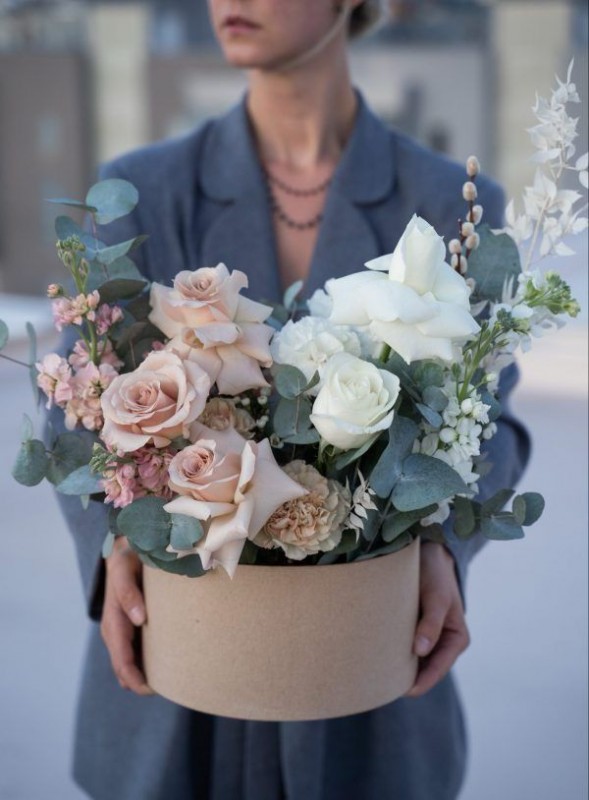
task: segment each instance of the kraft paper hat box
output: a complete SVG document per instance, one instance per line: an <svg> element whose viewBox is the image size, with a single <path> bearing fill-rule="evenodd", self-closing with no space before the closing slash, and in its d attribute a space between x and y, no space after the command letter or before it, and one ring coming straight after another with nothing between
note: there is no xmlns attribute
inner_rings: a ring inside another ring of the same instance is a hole
<svg viewBox="0 0 589 800"><path fill-rule="evenodd" d="M280 721L323 719L363 712L390 702L412 688L418 664L412 650L418 611L419 539L396 553L348 564L317 566L239 566L232 581L221 568L193 579L144 566L143 577L148 619L143 629L143 659L148 683L159 694L179 704L206 713L243 719Z"/></svg>

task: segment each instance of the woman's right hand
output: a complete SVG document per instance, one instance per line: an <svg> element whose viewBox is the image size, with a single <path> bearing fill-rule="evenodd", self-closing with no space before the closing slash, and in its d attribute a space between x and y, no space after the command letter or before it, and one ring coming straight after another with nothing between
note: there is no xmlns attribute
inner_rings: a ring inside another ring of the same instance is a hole
<svg viewBox="0 0 589 800"><path fill-rule="evenodd" d="M140 695L149 695L153 694L137 664L134 644L136 631L146 620L145 604L140 586L141 562L124 537L117 537L111 554L106 560L106 587L100 632L109 652L113 669L122 688L131 690Z"/></svg>

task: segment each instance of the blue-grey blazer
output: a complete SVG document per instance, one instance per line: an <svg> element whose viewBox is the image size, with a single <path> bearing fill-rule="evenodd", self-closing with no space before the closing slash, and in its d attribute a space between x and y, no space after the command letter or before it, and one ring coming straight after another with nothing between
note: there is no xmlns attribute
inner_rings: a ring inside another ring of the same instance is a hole
<svg viewBox="0 0 589 800"><path fill-rule="evenodd" d="M302 723L259 723L217 718L192 712L158 697L137 697L119 688L110 666L108 656L94 622L81 686L74 759L74 777L92 797L101 800L336 800L454 800L459 792L465 766L465 735L460 705L450 676L420 699L403 699L371 712L337 720ZM121 241L146 232L150 238L135 255L139 268L151 279L169 284L177 271L223 262L248 274L250 297L275 301L281 294L271 216L266 189L243 101L223 117L208 122L184 138L156 144L121 157L104 167L100 177L122 177L134 183L141 198L135 211L102 231L106 241ZM455 235L457 219L465 212L461 191L464 169L383 125L360 98L356 124L329 188L323 219L304 292L309 295L329 278L360 270L365 261L393 250L412 213L418 213L448 238ZM60 500L75 542L90 617L100 619L103 585L101 546L106 530L104 508L94 502L86 513L75 499ZM495 468L480 482L483 497L518 480L529 456L527 433L505 408L497 434L487 449ZM478 187L486 218L494 227L501 224L503 198L500 188L482 177ZM483 542L479 536L467 543L450 542L463 592L468 561ZM516 381L515 368L504 374L502 389L505 400Z"/></svg>

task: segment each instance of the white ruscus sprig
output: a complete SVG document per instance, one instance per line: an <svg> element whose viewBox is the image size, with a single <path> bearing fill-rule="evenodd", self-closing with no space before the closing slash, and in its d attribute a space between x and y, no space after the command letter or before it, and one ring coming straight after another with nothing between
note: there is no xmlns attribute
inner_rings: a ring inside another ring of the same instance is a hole
<svg viewBox="0 0 589 800"><path fill-rule="evenodd" d="M587 228L588 222L586 215L587 204L580 206L584 194L572 189L559 189L558 184L566 170L577 173L581 186L586 189L588 185L588 165L589 157L587 153L573 161L576 149L573 143L578 136L577 127L578 119L569 115L567 105L581 102L575 85L571 80L573 65L571 60L564 83L557 77L557 85L549 99L537 96L533 111L538 123L528 130L536 152L532 160L538 164L532 186L526 187L523 194L523 212L519 215L512 199L506 209L506 231L520 246L526 244L526 249L523 269L526 273L534 261L552 254L562 256L573 255L574 251L562 241L565 236L581 233Z"/></svg>

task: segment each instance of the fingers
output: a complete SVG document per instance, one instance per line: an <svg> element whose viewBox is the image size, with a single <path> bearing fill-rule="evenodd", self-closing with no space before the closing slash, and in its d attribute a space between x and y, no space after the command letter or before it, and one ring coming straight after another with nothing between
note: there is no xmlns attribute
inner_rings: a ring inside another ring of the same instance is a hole
<svg viewBox="0 0 589 800"><path fill-rule="evenodd" d="M101 633L109 653L113 669L122 688L129 689L141 695L153 694L137 664L134 645L137 633L136 628L146 621L146 614L143 596L139 585L140 573L140 562L136 555L122 542L113 552L107 561L105 598L101 626Z"/></svg>
<svg viewBox="0 0 589 800"><path fill-rule="evenodd" d="M459 656L469 646L469 636L465 625L462 629L454 630L445 627L436 646L429 656L421 661L416 682L408 694L409 697L417 697L426 693L445 677Z"/></svg>
<svg viewBox="0 0 589 800"><path fill-rule="evenodd" d="M439 545L430 544L422 546L420 587L420 617L416 630L414 641L414 651L420 658L419 671L414 685L407 696L416 697L428 691L446 675L458 657L468 646L470 641L459 590L455 574L453 560L449 553Z"/></svg>

